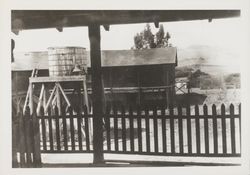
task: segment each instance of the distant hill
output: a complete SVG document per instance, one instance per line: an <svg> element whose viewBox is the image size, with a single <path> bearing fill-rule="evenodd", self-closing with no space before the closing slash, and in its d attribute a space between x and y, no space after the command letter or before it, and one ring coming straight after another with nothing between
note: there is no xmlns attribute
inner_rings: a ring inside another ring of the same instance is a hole
<svg viewBox="0 0 250 175"><path fill-rule="evenodd" d="M182 48L178 48L178 65L177 69L191 69L195 70L199 69L203 72L205 72L211 74L219 74L224 73L222 74L239 73L240 71L240 63L239 56L230 50L220 49L216 47L207 46L199 45L195 45L184 49Z"/></svg>
<svg viewBox="0 0 250 175"><path fill-rule="evenodd" d="M232 88L234 87L239 88L240 86L240 68L239 64L240 62L236 55L231 52L208 46L194 46L184 49L178 49L178 65L176 68L176 77L189 77L191 85L191 87L196 87L204 89Z"/></svg>

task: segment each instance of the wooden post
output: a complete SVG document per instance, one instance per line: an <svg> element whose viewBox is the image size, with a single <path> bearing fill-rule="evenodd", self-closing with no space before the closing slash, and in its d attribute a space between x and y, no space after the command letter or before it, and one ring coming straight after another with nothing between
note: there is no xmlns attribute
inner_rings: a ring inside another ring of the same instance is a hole
<svg viewBox="0 0 250 175"><path fill-rule="evenodd" d="M33 157L34 167L38 167L36 168L42 167L41 157L40 144L40 136L39 123L38 119L36 115L36 114L35 112L32 116L33 137L34 141L33 150Z"/></svg>
<svg viewBox="0 0 250 175"><path fill-rule="evenodd" d="M88 114L90 111L89 106L88 95L86 83L86 76L85 79L83 82L84 98L84 101L87 108Z"/></svg>
<svg viewBox="0 0 250 175"><path fill-rule="evenodd" d="M44 86L43 100L43 110L46 106L47 100L47 95L48 93L45 85L44 84L45 88Z"/></svg>
<svg viewBox="0 0 250 175"><path fill-rule="evenodd" d="M18 91L17 86L18 88L17 81L18 83L17 76L17 71L14 75L15 81L15 96L16 98L15 99L17 104L16 111L16 115L20 110L20 103L18 101Z"/></svg>
<svg viewBox="0 0 250 175"><path fill-rule="evenodd" d="M103 134L102 127L103 121L102 123L103 111L103 86L102 82L101 61L100 38L100 25L95 24L91 24L88 28L90 44L90 55L92 74L92 86L93 108L93 142L94 158L93 163L96 164L100 164L104 163L103 148Z"/></svg>
<svg viewBox="0 0 250 175"><path fill-rule="evenodd" d="M54 94L56 90L56 85L55 85L52 91L52 93L51 93L47 103L45 107L44 106L45 113L49 112L47 111L50 104L52 100Z"/></svg>
<svg viewBox="0 0 250 175"><path fill-rule="evenodd" d="M18 121L19 117L21 117L20 115L20 111L16 114L12 114L12 168L16 168L18 167L17 152L21 150L18 150L18 144L21 144L19 143L21 142L18 143L19 139L18 138L19 131L18 130L19 126L19 122Z"/></svg>
<svg viewBox="0 0 250 175"><path fill-rule="evenodd" d="M141 90L140 77L140 69L139 68L135 70L138 70L136 71L137 73L137 85L139 89L138 92L138 105L141 106Z"/></svg>
<svg viewBox="0 0 250 175"><path fill-rule="evenodd" d="M29 108L28 106L25 112L24 119L23 117L24 121L24 130L25 146L26 159L26 163L27 167L32 167L32 160L31 156L32 150L32 144L31 131L30 133L31 129L30 122L31 117L30 113L31 113Z"/></svg>
<svg viewBox="0 0 250 175"><path fill-rule="evenodd" d="M83 82L83 90L84 102L87 109L87 114L91 113L90 112L89 105L88 97L88 93L86 83L87 79L86 81L86 77L85 75L85 80ZM89 133L90 133L89 136L91 144L93 141L93 134L92 136L93 132L93 126L92 128L93 124L93 119L91 118L88 119Z"/></svg>
<svg viewBox="0 0 250 175"><path fill-rule="evenodd" d="M166 106L170 105L169 104L169 88L170 83L169 78L169 71L167 71L166 76L166 81L167 83L166 84L168 87L167 86L165 92L166 98Z"/></svg>
<svg viewBox="0 0 250 175"><path fill-rule="evenodd" d="M20 166L21 168L25 168L25 139L24 124L24 120L23 113L21 113L21 116L19 118L19 142L20 158Z"/></svg>
<svg viewBox="0 0 250 175"><path fill-rule="evenodd" d="M58 113L60 117L61 115L61 110L62 112L61 105L60 92L60 90L57 84L56 91L56 96L57 102L56 102L58 109ZM59 83L58 82L58 84L59 84Z"/></svg>
<svg viewBox="0 0 250 175"><path fill-rule="evenodd" d="M114 101L113 88L113 80L112 75L113 77L112 71L112 67L110 67L109 72L109 76L110 86L111 98L110 102L111 100L111 105L112 105Z"/></svg>
<svg viewBox="0 0 250 175"><path fill-rule="evenodd" d="M40 116L40 109L42 105L43 98L44 94L44 87L45 89L44 84L42 84L42 86L39 97L39 100L36 111L38 116L39 114Z"/></svg>
<svg viewBox="0 0 250 175"><path fill-rule="evenodd" d="M30 115L34 114L33 113L33 90L32 83L30 83L29 87L30 85L29 98L29 103L30 111Z"/></svg>

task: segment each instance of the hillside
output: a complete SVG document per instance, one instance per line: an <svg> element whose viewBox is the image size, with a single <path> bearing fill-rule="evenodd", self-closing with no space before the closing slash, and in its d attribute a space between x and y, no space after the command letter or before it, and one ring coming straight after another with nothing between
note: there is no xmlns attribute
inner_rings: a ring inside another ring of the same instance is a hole
<svg viewBox="0 0 250 175"><path fill-rule="evenodd" d="M216 74L222 74L239 73L240 71L240 64L239 55L235 54L234 52L230 50L220 49L216 47L207 46L199 45L194 45L187 48L178 48L178 65L177 70L186 69L193 69L195 72L198 68L199 69L203 72L213 75Z"/></svg>

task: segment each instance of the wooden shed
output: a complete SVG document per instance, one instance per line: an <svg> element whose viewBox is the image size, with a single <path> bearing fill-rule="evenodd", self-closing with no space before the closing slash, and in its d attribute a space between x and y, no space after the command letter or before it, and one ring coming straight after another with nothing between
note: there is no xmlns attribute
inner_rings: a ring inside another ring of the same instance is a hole
<svg viewBox="0 0 250 175"><path fill-rule="evenodd" d="M105 51L102 52L102 61L103 79L106 95L106 101L118 103L122 103L126 105L146 105L150 104L159 106L160 105L167 104L173 102L175 81L175 68L177 65L177 51L175 47L171 47L167 48L163 48L140 50L127 50Z"/></svg>

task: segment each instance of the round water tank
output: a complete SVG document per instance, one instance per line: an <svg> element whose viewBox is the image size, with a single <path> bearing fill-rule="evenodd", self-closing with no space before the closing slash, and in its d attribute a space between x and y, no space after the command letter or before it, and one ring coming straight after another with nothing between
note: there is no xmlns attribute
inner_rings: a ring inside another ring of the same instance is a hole
<svg viewBox="0 0 250 175"><path fill-rule="evenodd" d="M48 50L48 57L49 71L49 75L52 76L69 76L74 74L74 68L80 69L79 75L81 73L87 73L87 56L86 49L81 47L49 47Z"/></svg>

